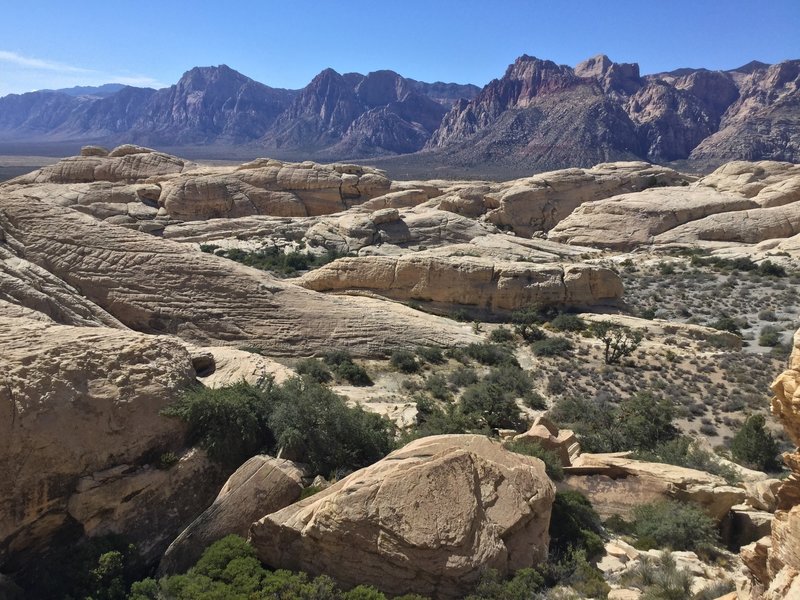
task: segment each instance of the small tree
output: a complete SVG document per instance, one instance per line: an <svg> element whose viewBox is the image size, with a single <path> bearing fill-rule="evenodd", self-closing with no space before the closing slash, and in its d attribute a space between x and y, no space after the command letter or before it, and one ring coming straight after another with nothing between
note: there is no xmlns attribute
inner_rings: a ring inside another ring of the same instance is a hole
<svg viewBox="0 0 800 600"><path fill-rule="evenodd" d="M765 471L778 471L780 467L777 457L778 453L778 446L772 434L765 429L765 417L759 414L750 416L745 422L742 427L734 436L731 442L731 454L736 461L743 465Z"/></svg>
<svg viewBox="0 0 800 600"><path fill-rule="evenodd" d="M643 338L642 332L638 331L606 321L602 321L593 324L591 328L592 334L604 343L604 360L606 364L618 364L622 358L628 356L633 353L640 344Z"/></svg>

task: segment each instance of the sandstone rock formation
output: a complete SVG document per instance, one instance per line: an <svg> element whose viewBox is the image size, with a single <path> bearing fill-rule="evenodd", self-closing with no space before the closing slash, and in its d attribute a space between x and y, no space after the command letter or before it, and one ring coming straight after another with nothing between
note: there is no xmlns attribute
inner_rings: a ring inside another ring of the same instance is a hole
<svg viewBox="0 0 800 600"><path fill-rule="evenodd" d="M175 334L199 345L248 344L270 350L274 354L306 355L336 347L348 347L357 355L371 355L392 348L418 344L451 345L474 339L466 327L382 301L325 296L281 281L265 273L198 251L192 247L107 224L43 201L26 198L21 192L0 193L0 224L9 247L79 291L85 298L103 308L128 327L146 332Z"/></svg>
<svg viewBox="0 0 800 600"><path fill-rule="evenodd" d="M194 564L201 555L204 549L217 540L229 534L236 534L246 538L251 524L263 516L284 508L298 499L301 493L303 472L297 465L286 460L260 455L249 459L232 474L221 490L211 506L201 514L170 544L159 565L159 572L163 574L183 573Z"/></svg>
<svg viewBox="0 0 800 600"><path fill-rule="evenodd" d="M630 517L634 506L667 498L693 502L703 507L710 516L718 521L725 517L733 506L744 501L746 494L743 488L729 485L720 477L692 469L660 463L649 463L626 458L626 453L612 454L582 454L572 461L572 465L564 468L566 478L558 486L567 489L574 489L584 494L602 517L606 518L616 514L626 518Z"/></svg>
<svg viewBox="0 0 800 600"><path fill-rule="evenodd" d="M463 306L493 313L513 311L531 305L566 306L587 306L618 301L622 295L622 285L617 275L608 269L587 265L561 265L499 262L474 256L441 256L419 252L398 256L377 256L340 259L305 275L298 281L301 286L318 291L348 292L363 290L398 300L424 302L439 308Z"/></svg>
<svg viewBox="0 0 800 600"><path fill-rule="evenodd" d="M4 416L0 423L0 477L6 484L0 502L0 563L47 544L51 535L62 525L76 520L91 531L141 527L128 516L117 521L111 507L87 508L88 498L111 488L102 487L135 470L149 454L181 447L185 427L181 422L158 415L160 410L175 400L179 391L195 379L188 352L179 341L102 327L73 327L22 317L0 316L0 380L0 402ZM168 479L173 501L180 503L202 502L204 489L201 478L187 478L184 467L166 472L145 474L145 478L155 479L163 490L150 498L163 498ZM149 487L150 483L139 481L126 489ZM157 524L167 530L167 514ZM206 468L194 462L193 473ZM122 469L110 478L107 469ZM170 521L173 529L183 523Z"/></svg>
<svg viewBox="0 0 800 600"><path fill-rule="evenodd" d="M800 596L800 453L796 450L784 454L784 462L792 472L777 491L777 504L770 536L742 549L742 558L750 571L751 579L739 588L740 600L760 598L767 600L782 600ZM794 345L787 370L777 377L772 386L774 396L771 402L772 412L781 422L790 439L796 444L800 444L800 331L794 336Z"/></svg>
<svg viewBox="0 0 800 600"><path fill-rule="evenodd" d="M250 536L260 559L271 567L299 569L315 574L328 573L345 586L369 583L390 594L416 593L444 598L462 597L479 578L481 567L497 568L503 574L541 562L547 555L549 517L555 491L538 459L510 453L499 444L477 435L423 437L309 498L261 519L252 526Z"/></svg>

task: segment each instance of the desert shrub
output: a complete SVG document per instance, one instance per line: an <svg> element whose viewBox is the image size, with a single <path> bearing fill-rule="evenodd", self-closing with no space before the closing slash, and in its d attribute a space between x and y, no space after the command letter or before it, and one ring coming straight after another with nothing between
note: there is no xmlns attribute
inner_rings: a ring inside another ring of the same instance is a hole
<svg viewBox="0 0 800 600"><path fill-rule="evenodd" d="M573 348L572 343L566 338L558 336L554 336L531 343L531 349L535 356L546 357L561 356Z"/></svg>
<svg viewBox="0 0 800 600"><path fill-rule="evenodd" d="M421 346L416 347L416 353L420 360L433 365L441 364L445 362L445 358L441 349L437 347Z"/></svg>
<svg viewBox="0 0 800 600"><path fill-rule="evenodd" d="M390 363L393 368L401 372L409 374L417 372L419 370L419 366L413 353L407 350L397 349L391 352Z"/></svg>
<svg viewBox="0 0 800 600"><path fill-rule="evenodd" d="M489 427L493 429L503 428L520 430L524 424L519 408L514 399L514 394L504 389L497 384L486 381L481 381L467 387L462 394L459 404L463 413L480 415Z"/></svg>
<svg viewBox="0 0 800 600"><path fill-rule="evenodd" d="M758 319L765 321L777 321L777 316L773 310L769 309L764 309L758 312Z"/></svg>
<svg viewBox="0 0 800 600"><path fill-rule="evenodd" d="M586 328L586 324L577 315L566 313L561 313L550 321L550 326L559 331L566 332L578 332L583 330Z"/></svg>
<svg viewBox="0 0 800 600"><path fill-rule="evenodd" d="M563 377L559 372L555 372L548 376L547 388L547 392L554 395L562 394L566 389L566 384Z"/></svg>
<svg viewBox="0 0 800 600"><path fill-rule="evenodd" d="M650 393L640 392L613 406L601 401L590 400L579 397L566 397L558 399L549 415L557 422L572 426L579 437L583 448L590 452L615 452L627 450L652 450L660 444L677 437L677 430L673 424L675 413L674 406L669 401L657 398Z"/></svg>
<svg viewBox="0 0 800 600"><path fill-rule="evenodd" d="M330 251L318 256L310 252L302 252L294 251L286 252L276 246L272 246L253 251L247 251L236 248L222 251L215 247L211 252L215 254L254 268L269 271L281 276L287 277L296 276L297 272L317 268L346 255L334 251Z"/></svg>
<svg viewBox="0 0 800 600"><path fill-rule="evenodd" d="M782 338L780 330L774 326L768 325L762 328L759 335L758 342L759 345L765 347L774 347L780 345Z"/></svg>
<svg viewBox="0 0 800 600"><path fill-rule="evenodd" d="M30 562L16 580L25 592L24 598L55 598L59 599L80 598L93 598L99 600L126 600L129 585L142 575L143 566L135 547L120 535L108 535L85 540L81 543L53 546L39 560Z"/></svg>
<svg viewBox="0 0 800 600"><path fill-rule="evenodd" d="M562 481L564 477L563 467L559 455L552 451L544 449L539 442L529 440L513 440L505 443L505 447L509 450L521 454L538 458L544 463L547 475L554 481Z"/></svg>
<svg viewBox="0 0 800 600"><path fill-rule="evenodd" d="M173 452L169 451L161 454L158 458L155 464L156 468L163 470L167 470L179 462L179 457Z"/></svg>
<svg viewBox="0 0 800 600"><path fill-rule="evenodd" d="M641 331L635 330L606 321L602 321L591 324L590 332L604 343L604 360L606 364L614 364L619 363L621 359L633 353L640 344L644 336Z"/></svg>
<svg viewBox="0 0 800 600"><path fill-rule="evenodd" d="M383 457L393 449L394 437L394 426L388 419L358 407L349 407L344 399L321 384L293 377L280 386L273 386L272 391L274 409L269 417L269 425L275 439L275 447L283 449L284 454L306 464L312 472L328 476L339 470L353 470L369 465Z"/></svg>
<svg viewBox="0 0 800 600"><path fill-rule="evenodd" d="M464 412L460 404L448 403L440 405L424 397L418 398L416 403L417 413L415 426L400 439L402 444L417 438L434 435L472 433L482 433L487 434L491 432L479 414Z"/></svg>
<svg viewBox="0 0 800 600"><path fill-rule="evenodd" d="M176 403L162 410L163 415L181 418L188 426L187 443L200 446L205 449L211 459L235 467L265 448L271 447L275 439L267 421L274 406L271 394L272 381L268 381L264 386L253 386L243 381L226 387L213 389L198 385L186 391Z"/></svg>
<svg viewBox="0 0 800 600"><path fill-rule="evenodd" d="M473 368L464 366L459 366L450 373L449 378L450 384L457 388L463 388L478 381L478 376Z"/></svg>
<svg viewBox="0 0 800 600"><path fill-rule="evenodd" d="M484 570L474 592L467 596L465 600L530 600L536 597L536 594L544 589L544 578L536 569L526 568L518 571L509 579L503 579L497 570L491 569Z"/></svg>
<svg viewBox="0 0 800 600"><path fill-rule="evenodd" d="M735 334L741 337L741 322L738 320L724 314L719 318L712 322L708 323L708 326L713 328Z"/></svg>
<svg viewBox="0 0 800 600"><path fill-rule="evenodd" d="M514 338L514 333L510 330L502 326L501 326L491 332L489 336L489 340L494 343L504 343L511 342Z"/></svg>
<svg viewBox="0 0 800 600"><path fill-rule="evenodd" d="M541 394L534 390L532 390L523 397L523 404L528 408L534 410L545 410L547 406L545 399Z"/></svg>
<svg viewBox="0 0 800 600"><path fill-rule="evenodd" d="M549 530L551 539L550 546L551 556L564 556L571 550L581 550L585 552L587 558L591 560L602 555L604 551L604 544L601 536L603 532L601 520L586 497L576 491L569 490L561 492L557 492L553 505Z"/></svg>
<svg viewBox="0 0 800 600"><path fill-rule="evenodd" d="M520 368L508 364L491 368L489 372L484 379L487 383L496 385L502 389L515 395L515 397L524 397L531 392L533 384L528 374Z"/></svg>
<svg viewBox="0 0 800 600"><path fill-rule="evenodd" d="M297 363L295 369L298 374L307 376L320 383L326 383L332 380L332 375L327 365L323 362L317 359L304 359Z"/></svg>
<svg viewBox="0 0 800 600"><path fill-rule="evenodd" d="M640 557L638 565L624 577L624 583L629 586L639 588L642 592L641 599L652 600L688 600L691 596L691 590L693 577L689 571L678 568L676 561L670 552L665 552L659 558L653 559L647 556Z"/></svg>
<svg viewBox="0 0 800 600"><path fill-rule="evenodd" d="M547 310L536 307L535 306L513 312L510 319L514 325L514 331L526 341L531 342L545 338L544 332L537 326L543 324L549 317L557 316L554 310Z"/></svg>
<svg viewBox="0 0 800 600"><path fill-rule="evenodd" d="M787 275L785 268L777 264L773 263L769 260L766 260L758 266L758 273L765 276L772 277L786 277Z"/></svg>
<svg viewBox="0 0 800 600"><path fill-rule="evenodd" d="M639 452L634 455L638 459L653 462L660 462L700 470L723 477L730 484L740 481L741 477L737 471L732 467L716 460L712 454L692 443L691 437L681 436L674 439L663 442L651 450Z"/></svg>
<svg viewBox="0 0 800 600"><path fill-rule="evenodd" d="M424 386L427 391L435 398L439 400L448 400L452 396L448 387L446 378L440 374L432 374L425 379Z"/></svg>
<svg viewBox="0 0 800 600"><path fill-rule="evenodd" d="M519 366L511 348L505 345L489 343L472 343L464 348L465 354L474 360L484 365L493 366L505 364L509 364Z"/></svg>
<svg viewBox="0 0 800 600"><path fill-rule="evenodd" d="M379 459L392 449L394 429L390 421L360 408L347 406L346 401L324 386L308 378L296 377L276 386L271 380L261 387L242 382L219 389L198 388L190 390L175 404L165 409L164 414L181 418L188 423L188 442L205 448L211 458L232 466L238 466L246 459L262 451L273 452L280 449L297 460L306 463L312 471L327 475L339 469L350 470L365 466Z"/></svg>
<svg viewBox="0 0 800 600"><path fill-rule="evenodd" d="M342 350L335 350L328 353L324 359L325 363L330 366L335 375L340 379L346 381L352 385L357 386L372 386L373 382L363 367L353 362L352 357L349 352Z"/></svg>
<svg viewBox="0 0 800 600"><path fill-rule="evenodd" d="M764 471L780 471L780 464L778 460L778 445L771 433L765 429L765 418L761 414L749 416L742 426L732 439L730 445L731 454L734 460L742 465Z"/></svg>
<svg viewBox="0 0 800 600"><path fill-rule="evenodd" d="M653 548L668 548L672 550L695 550L704 545L712 545L717 542L718 537L715 523L702 509L694 505L670 500L666 500L634 507L632 526L634 534L637 538L637 547L646 549Z"/></svg>

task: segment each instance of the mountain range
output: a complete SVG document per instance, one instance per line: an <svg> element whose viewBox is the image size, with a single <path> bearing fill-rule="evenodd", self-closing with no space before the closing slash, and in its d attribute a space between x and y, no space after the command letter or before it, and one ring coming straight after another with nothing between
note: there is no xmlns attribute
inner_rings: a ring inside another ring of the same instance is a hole
<svg viewBox="0 0 800 600"><path fill-rule="evenodd" d="M800 161L800 59L769 65L755 61L728 71L685 69L642 76L636 63L615 63L603 54L571 67L524 55L509 66L504 75L481 88L467 84L420 82L387 70L363 74L323 70L302 90L278 89L259 83L226 66L191 68L175 85L159 90L111 84L97 88L40 91L0 98L0 144L72 142L110 144L129 142L160 147L240 148L280 158L304 157L325 160L385 158L398 155L424 165L450 165L467 169L488 166L530 171L589 165L610 160L642 159L654 162L687 161L709 166L733 159Z"/></svg>

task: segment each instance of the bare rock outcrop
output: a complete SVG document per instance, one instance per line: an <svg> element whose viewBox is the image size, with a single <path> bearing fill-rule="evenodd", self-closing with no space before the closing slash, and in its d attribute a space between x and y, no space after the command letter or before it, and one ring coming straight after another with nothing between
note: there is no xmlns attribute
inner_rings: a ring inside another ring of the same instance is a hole
<svg viewBox="0 0 800 600"><path fill-rule="evenodd" d="M351 165L322 165L311 162L289 163L268 159L261 159L233 168L202 169L189 172L164 182L159 203L172 218L184 221L255 215L267 215L297 217L322 215L339 212L351 206L388 192L391 183L383 173L374 169Z"/></svg>
<svg viewBox="0 0 800 600"><path fill-rule="evenodd" d="M572 465L564 468L566 477L559 487L580 491L588 498L597 512L604 518L617 514L626 518L630 517L635 506L645 503L669 498L697 503L713 518L719 521L735 506L745 500L747 494L743 488L727 485L723 478L700 471L661 463L650 463L627 458L625 453L611 454L582 454L572 461Z"/></svg>
<svg viewBox="0 0 800 600"><path fill-rule="evenodd" d="M105 156L95 154L88 156L81 156L65 158L56 163L15 179L13 183L57 183L61 184L78 183L87 183L97 181L133 183L151 178L157 178L182 172L190 164L180 158L148 149L131 146L121 146Z"/></svg>
<svg viewBox="0 0 800 600"><path fill-rule="evenodd" d="M104 223L46 202L28 198L20 192L0 192L0 225L10 249L62 280L127 326L143 332L173 334L201 346L245 344L256 346L275 354L309 355L337 347L349 347L357 356L373 355L391 348L420 344L445 346L472 341L476 337L465 327L391 303L376 300L326 296L277 279L268 274L197 250L193 247Z"/></svg>
<svg viewBox="0 0 800 600"><path fill-rule="evenodd" d="M549 231L582 204L607 198L621 194L641 191L656 186L675 186L687 183L692 179L671 169L642 162L617 162L599 164L589 169L568 169L542 173L529 178L520 179L504 184L499 190L486 195L485 203L489 209L486 215L488 221L502 228L509 228L519 235L529 237L534 231Z"/></svg>
<svg viewBox="0 0 800 600"><path fill-rule="evenodd" d="M476 256L444 256L422 252L396 256L380 256L344 258L308 273L300 279L299 284L313 290L339 292L365 290L397 300L426 302L435 307L464 306L495 312L512 311L528 305L585 306L615 302L622 297L622 285L618 275L607 269L590 265L535 264L520 262L501 262Z"/></svg>
<svg viewBox="0 0 800 600"><path fill-rule="evenodd" d="M0 319L0 414L0 477L6 489L0 500L0 563L43 545L59 527L76 519L69 505L72 497L81 490L81 479L121 465L135 465L154 451L181 447L185 426L178 420L162 417L158 411L176 400L178 392L195 380L188 352L178 340L104 327L71 327L44 321L2 315ZM202 484L179 479L174 482L185 494L202 496ZM87 515L85 526L92 528L105 517Z"/></svg>
<svg viewBox="0 0 800 600"><path fill-rule="evenodd" d="M655 237L679 226L713 214L744 210L759 207L754 201L743 197L719 193L712 189L695 187L679 188L656 188L636 193L619 195L608 199L582 204L549 232L548 238L557 242L592 246L618 250L631 250L638 246L652 243Z"/></svg>
<svg viewBox="0 0 800 600"><path fill-rule="evenodd" d="M554 423L544 416L537 416L526 432L514 436L513 441L535 442L544 449L555 453L559 458L562 466L570 466L573 460L577 459L581 451L579 443L574 432L570 430L560 430Z"/></svg>
<svg viewBox="0 0 800 600"><path fill-rule="evenodd" d="M304 473L297 465L289 461L259 454L249 459L231 475L212 504L199 516L170 544L159 565L159 574L183 573L197 561L206 547L226 535L235 534L246 537L251 524L263 516L287 507L298 499L301 493Z"/></svg>
<svg viewBox="0 0 800 600"><path fill-rule="evenodd" d="M481 436L463 435L422 438L309 498L259 520L251 527L250 538L261 560L269 566L330 574L346 587L364 583L373 585L392 595L415 593L443 598L460 598L477 582L482 567L495 568L504 574L540 563L547 555L549 518L555 491L540 460L508 452L498 443Z"/></svg>
<svg viewBox="0 0 800 600"><path fill-rule="evenodd" d="M739 586L739 596L740 600L762 598L766 600L783 600L800 596L800 452L795 448L795 452L788 452L783 455L784 461L791 471L777 491L777 502L770 537L754 543L742 549L742 557L750 572L750 580ZM794 345L787 370L778 376L771 386L774 396L771 401L772 412L781 422L788 436L796 445L800 444L800 331L794 335Z"/></svg>

